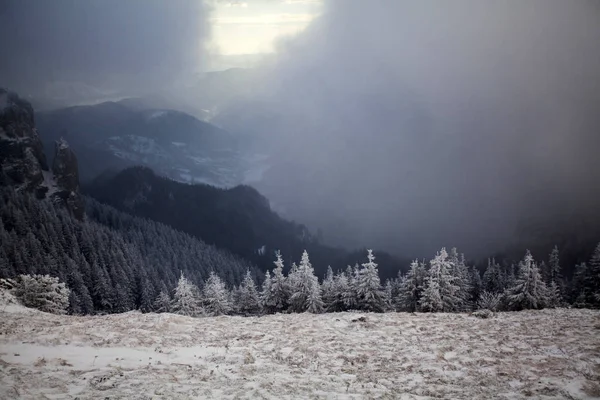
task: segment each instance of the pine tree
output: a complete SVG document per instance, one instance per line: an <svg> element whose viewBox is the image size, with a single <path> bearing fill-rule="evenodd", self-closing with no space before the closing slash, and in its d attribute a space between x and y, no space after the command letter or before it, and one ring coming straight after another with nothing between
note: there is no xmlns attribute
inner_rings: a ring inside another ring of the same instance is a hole
<svg viewBox="0 0 600 400"><path fill-rule="evenodd" d="M327 311L332 312L339 312L347 310L346 296L350 291L347 275L343 272L340 272L334 276L334 285L333 289L334 293L334 299L328 307ZM354 298L354 296L351 297Z"/></svg>
<svg viewBox="0 0 600 400"><path fill-rule="evenodd" d="M305 249L303 253L300 263L296 269L293 268L289 276L291 289L290 306L291 311L296 312L303 312L308 310L310 305L317 303L317 296L320 300L320 286L317 278L314 274L314 270L310 262L308 254ZM313 308L318 307L317 305L314 305Z"/></svg>
<svg viewBox="0 0 600 400"><path fill-rule="evenodd" d="M383 291L384 295L384 299L386 306L385 310L388 311L395 311L395 303L394 288L394 284L392 280L388 279L387 279L385 283Z"/></svg>
<svg viewBox="0 0 600 400"><path fill-rule="evenodd" d="M369 249L367 254L368 262L361 265L363 268L359 270L358 276L356 280L356 289L357 305L360 310L375 312L384 312L386 309L385 295L381 287L380 279L378 273L377 264L374 262L375 258L371 249Z"/></svg>
<svg viewBox="0 0 600 400"><path fill-rule="evenodd" d="M277 250L276 255L277 259L274 263L276 267L273 271L273 274L271 278L271 287L269 303L273 312L284 312L289 306L290 288L286 278L283 273L284 266L282 257L280 252Z"/></svg>
<svg viewBox="0 0 600 400"><path fill-rule="evenodd" d="M559 251L558 246L555 246L551 252L549 256L549 262L550 282L554 281L558 284L562 279L561 268L560 264Z"/></svg>
<svg viewBox="0 0 600 400"><path fill-rule="evenodd" d="M434 312L438 311L449 312L457 311L462 308L461 300L458 294L460 289L455 283L455 278L451 272L453 267L449 259L444 247L430 263L430 267L425 282L425 286L422 297L420 302L421 310Z"/></svg>
<svg viewBox="0 0 600 400"><path fill-rule="evenodd" d="M274 312L275 308L271 300L271 287L272 285L270 272L266 271L264 280L261 288L260 297L260 303L264 312L270 313Z"/></svg>
<svg viewBox="0 0 600 400"><path fill-rule="evenodd" d="M503 276L500 265L496 263L495 259L488 259L488 265L483 275L483 290L492 293L502 293L505 288Z"/></svg>
<svg viewBox="0 0 600 400"><path fill-rule="evenodd" d="M348 266L345 273L347 280L347 290L343 294L343 300L346 310L358 309L358 301L357 286L359 271L359 267L356 263L354 267Z"/></svg>
<svg viewBox="0 0 600 400"><path fill-rule="evenodd" d="M318 314L324 312L324 304L322 300L321 288L315 275L314 280L317 280L315 285L314 283L310 285L308 294L306 302L307 304L307 310L309 313Z"/></svg>
<svg viewBox="0 0 600 400"><path fill-rule="evenodd" d="M470 303L471 281L468 267L466 266L464 254L459 255L457 249L453 248L449 257L450 262L452 267L451 272L454 278L454 283L458 288L456 295L458 299L457 307L456 311L465 311L472 307Z"/></svg>
<svg viewBox="0 0 600 400"><path fill-rule="evenodd" d="M198 288L187 279L181 271L181 274L176 288L175 288L173 300L171 305L171 309L174 313L187 316L196 317L201 315L204 313L200 303L198 292Z"/></svg>
<svg viewBox="0 0 600 400"><path fill-rule="evenodd" d="M409 271L402 279L400 285L400 291L399 300L401 309L411 312L416 312L419 306L425 282L426 270L424 263L420 263L415 259L411 264Z"/></svg>
<svg viewBox="0 0 600 400"><path fill-rule="evenodd" d="M471 281L471 285L470 300L472 304L477 304L481 294L482 290L482 281L481 277L480 272L475 266L473 266L470 273Z"/></svg>
<svg viewBox="0 0 600 400"><path fill-rule="evenodd" d="M232 307L229 301L229 293L224 283L220 277L213 272L211 272L209 277L203 288L202 294L202 298L204 309L209 316L218 316L227 314L231 311Z"/></svg>
<svg viewBox="0 0 600 400"><path fill-rule="evenodd" d="M547 287L547 306L551 308L561 307L563 301L560 288L556 281L552 280Z"/></svg>
<svg viewBox="0 0 600 400"><path fill-rule="evenodd" d="M600 242L595 249L593 254L587 266L586 273L584 280L584 290L586 294L586 302L593 307L600 307Z"/></svg>
<svg viewBox="0 0 600 400"><path fill-rule="evenodd" d="M528 250L525 257L519 264L519 268L518 275L516 279L515 285L507 290L506 295L509 307L514 310L533 309L539 309L544 308L548 301L547 294L547 288L544 282L537 266L530 252Z"/></svg>
<svg viewBox="0 0 600 400"><path fill-rule="evenodd" d="M15 296L27 307L35 308L45 312L57 314L65 314L69 306L70 290L67 288L65 283L61 283L57 278L46 275L20 275L14 290Z"/></svg>
<svg viewBox="0 0 600 400"><path fill-rule="evenodd" d="M587 306L587 295L585 285L585 281L588 273L587 270L587 265L585 262L579 264L575 266L575 270L572 281L571 286L571 302L577 307L582 308Z"/></svg>
<svg viewBox="0 0 600 400"><path fill-rule="evenodd" d="M563 301L562 294L564 287L564 283L561 272L558 246L555 246L549 256L548 270L548 274L546 282L548 290L548 307L558 307L562 305Z"/></svg>
<svg viewBox="0 0 600 400"><path fill-rule="evenodd" d="M167 290L161 290L155 300L153 305L153 309L158 313L166 313L171 312L171 303L172 301L169 294Z"/></svg>
<svg viewBox="0 0 600 400"><path fill-rule="evenodd" d="M327 272L325 277L322 283L322 299L326 310L329 311L333 309L333 305L336 303L337 297L335 279L331 266L328 266Z"/></svg>
<svg viewBox="0 0 600 400"><path fill-rule="evenodd" d="M260 313L260 303L259 294L254 281L252 277L251 272L247 269L246 275L238 290L237 302L238 306L237 308L239 313L243 315L256 315Z"/></svg>

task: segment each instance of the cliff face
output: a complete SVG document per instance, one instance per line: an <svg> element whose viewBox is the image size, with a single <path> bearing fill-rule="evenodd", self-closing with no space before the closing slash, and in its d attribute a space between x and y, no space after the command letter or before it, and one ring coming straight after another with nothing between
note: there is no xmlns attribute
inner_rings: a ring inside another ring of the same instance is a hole
<svg viewBox="0 0 600 400"><path fill-rule="evenodd" d="M16 94L0 87L0 186L13 186L17 191L26 191L34 194L39 199L48 199L63 203L72 214L79 219L83 219L84 213L83 200L79 192L79 184L77 159L65 141L61 140L56 143L56 151L52 171L49 170L42 143L35 126L34 111L30 103L22 99Z"/></svg>
<svg viewBox="0 0 600 400"><path fill-rule="evenodd" d="M33 109L29 103L19 98L16 94L0 88L0 172L2 184L16 187L17 189L35 193L39 198L43 198L48 189L44 183L44 171L48 171L48 165L43 150L43 146L34 124L34 114Z"/></svg>
<svg viewBox="0 0 600 400"><path fill-rule="evenodd" d="M76 218L82 219L84 214L84 203L79 191L79 179L77 158L65 140L61 139L55 143L55 153L52 170L56 187L56 191L52 195L55 200L63 202Z"/></svg>

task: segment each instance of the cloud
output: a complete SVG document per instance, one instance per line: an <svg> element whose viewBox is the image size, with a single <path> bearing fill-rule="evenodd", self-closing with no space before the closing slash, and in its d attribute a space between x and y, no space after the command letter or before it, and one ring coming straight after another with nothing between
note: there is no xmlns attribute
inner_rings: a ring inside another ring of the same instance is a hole
<svg viewBox="0 0 600 400"><path fill-rule="evenodd" d="M246 129L271 131L276 164L261 187L276 203L283 204L293 217L324 229L327 237L341 244L383 246L410 254L429 252L442 245L457 245L475 252L500 248L510 240L519 221L539 213L546 217L573 210L590 209L599 199L600 164L595 149L600 148L600 122L593 104L600 104L600 9L592 1L570 2L547 0L482 2L474 0L441 1L363 0L332 0L325 3L325 12L302 34L280 46L276 61L265 74L264 89L279 120L257 128L248 123Z"/></svg>
<svg viewBox="0 0 600 400"><path fill-rule="evenodd" d="M158 0L52 0L3 0L0 17L0 45L3 50L3 60L0 72L2 84L17 88L37 89L52 81L75 81L105 87L138 87L150 85L160 86L184 73L198 69L203 61L203 45L210 33L207 21L209 11L203 2L194 0L180 0L173 2Z"/></svg>

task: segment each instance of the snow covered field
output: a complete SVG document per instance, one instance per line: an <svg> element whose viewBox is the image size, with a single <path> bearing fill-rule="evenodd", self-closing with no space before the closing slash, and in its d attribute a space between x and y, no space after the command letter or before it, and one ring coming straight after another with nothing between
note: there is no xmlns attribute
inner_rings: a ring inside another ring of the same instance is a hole
<svg viewBox="0 0 600 400"><path fill-rule="evenodd" d="M256 318L222 317L196 319L170 314L142 314L135 312L117 315L90 317L58 316L27 309L5 302L0 307L0 399L139 399L254 398L277 399L307 398L316 399L420 399L435 398L458 399L512 399L529 398L552 399L590 399L600 397L600 315L599 311L562 309L499 314L491 319L480 319L464 314L361 314L357 313L276 315Z"/></svg>

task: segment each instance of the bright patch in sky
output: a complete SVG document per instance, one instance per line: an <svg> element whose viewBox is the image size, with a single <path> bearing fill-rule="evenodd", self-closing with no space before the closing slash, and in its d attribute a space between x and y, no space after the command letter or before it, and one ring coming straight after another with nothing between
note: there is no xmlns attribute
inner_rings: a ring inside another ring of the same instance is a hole
<svg viewBox="0 0 600 400"><path fill-rule="evenodd" d="M257 54L274 52L277 39L299 33L321 12L322 0L248 0L248 1L217 2L212 19L213 36L212 45L215 53L223 55Z"/></svg>

